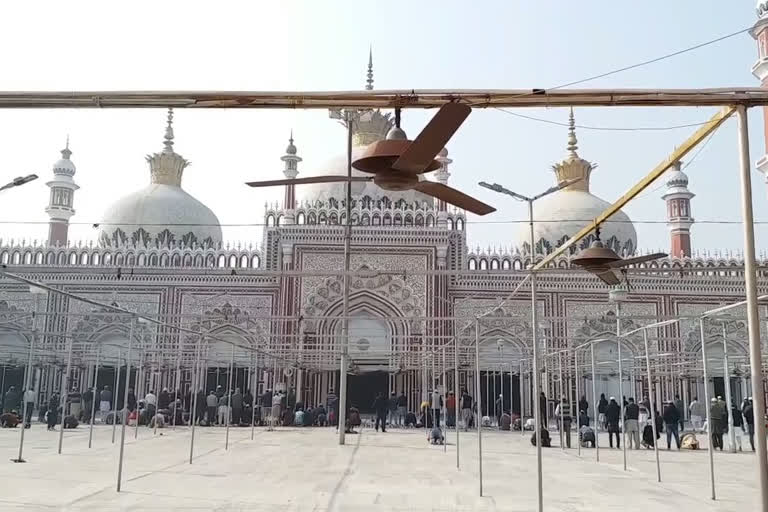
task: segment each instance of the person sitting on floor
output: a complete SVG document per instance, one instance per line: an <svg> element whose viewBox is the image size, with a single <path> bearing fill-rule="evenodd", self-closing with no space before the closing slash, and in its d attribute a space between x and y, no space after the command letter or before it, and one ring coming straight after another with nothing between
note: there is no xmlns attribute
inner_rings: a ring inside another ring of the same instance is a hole
<svg viewBox="0 0 768 512"><path fill-rule="evenodd" d="M404 426L407 428L416 428L417 426L417 421L416 416L413 412L409 412L405 414L405 419Z"/></svg>
<svg viewBox="0 0 768 512"><path fill-rule="evenodd" d="M506 431L512 430L511 429L512 418L509 413L505 412L500 417L500 429Z"/></svg>
<svg viewBox="0 0 768 512"><path fill-rule="evenodd" d="M589 447L594 448L596 440L594 430L590 427L586 425L582 425L579 431L579 438L582 447Z"/></svg>
<svg viewBox="0 0 768 512"><path fill-rule="evenodd" d="M5 428L14 428L20 423L20 419L16 411L12 409L12 411L0 415L0 427Z"/></svg>
<svg viewBox="0 0 768 512"><path fill-rule="evenodd" d="M76 428L79 424L75 416L70 414L70 415L65 416L63 422L63 428L68 429L72 429Z"/></svg>
<svg viewBox="0 0 768 512"><path fill-rule="evenodd" d="M542 426L540 435L541 439L541 443L542 447L551 447L551 439L548 430ZM534 433L531 437L531 444L536 447L536 434Z"/></svg>
<svg viewBox="0 0 768 512"><path fill-rule="evenodd" d="M444 438L441 429L437 427L434 427L431 432L429 442L433 445L440 445L444 444Z"/></svg>

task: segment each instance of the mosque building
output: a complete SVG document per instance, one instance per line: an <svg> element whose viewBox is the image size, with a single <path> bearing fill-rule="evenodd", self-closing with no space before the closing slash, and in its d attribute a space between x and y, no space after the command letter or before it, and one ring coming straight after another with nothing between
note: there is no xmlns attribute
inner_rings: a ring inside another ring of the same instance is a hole
<svg viewBox="0 0 768 512"><path fill-rule="evenodd" d="M161 151L146 156L149 169L147 186L118 199L104 212L96 240L80 242L68 238L68 224L89 192L87 183L79 183L69 142L52 168L47 213L51 221L46 242L0 239L0 262L12 271L101 303L114 304L163 321L165 325L130 324L123 316L62 295L34 296L24 284L0 280L0 352L4 383L20 384L34 327L45 351L36 362L35 389L44 397L59 388L68 342L75 340L71 384L80 389L93 385L95 351L102 360L98 385L112 382L116 366L123 366L129 337L134 350L133 381L138 390L191 386L193 350L178 356L180 344L193 347L197 337L174 326L217 337L206 345L201 373L206 391L229 381L231 359L236 386L261 392L281 386L294 389L306 403L317 404L338 388L344 283L342 277L344 236L346 183L283 187L281 202L265 205L263 238L246 247L226 243L216 214L182 186L188 161L174 150L175 129L184 136L169 110ZM482 406L504 389L505 407L519 412L522 395L526 414L531 414L530 335L530 287L523 283L531 258L542 259L610 205L589 190L597 164L584 158L589 142L584 134L579 148L574 112L570 113L563 158L552 165L554 184L579 180L535 203L535 247L531 247L528 224L523 223L504 249L475 250L468 245L465 213L418 191L386 192L371 182L352 182L351 268L360 275L349 280L349 400L366 408L376 390L404 391L413 410L429 388L439 383L453 388L452 371L443 382L438 368L454 368L450 358L443 360L439 347L457 336L463 347L459 354L459 386L477 394L472 376L475 315L491 313L479 323ZM586 272L571 271L571 257L594 241L594 233L560 257L538 279L538 303L547 396L556 397L560 366L574 363L557 355L561 348L578 346L590 339L605 338L594 349L601 364L596 374L598 392L618 396L616 327L626 332L660 317L691 316L744 298L742 260L729 256L694 255L694 196L681 161L667 174L663 200L670 235L668 257L644 265L660 271L633 275L610 294L607 285ZM659 399L679 394L686 402L703 392L701 379L685 370L703 345L697 320L684 320L653 332L659 378L653 391ZM733 398L742 399L750 388L746 321L738 318L723 325L708 325L704 335L716 375L709 384L718 395L724 392L722 332L728 336ZM300 141L291 136L281 160L283 178L293 179L303 174L346 174L346 153L320 165L301 158ZM639 240L630 218L620 211L601 227L600 240L622 256L639 255L650 242ZM393 116L377 110L362 112L353 134L353 159L394 128ZM641 332L621 345L626 366L621 390L627 397L648 394L647 382L632 362L644 352ZM753 30L761 52L753 70L765 85L768 74L768 3L758 1L759 19ZM454 162L444 148L432 180L449 184ZM285 358L278 361L240 347L256 347ZM369 60L366 89L373 89L373 68ZM593 378L588 371L581 374L581 390ZM566 371L565 386L573 384L573 372ZM766 156L756 165L766 173ZM438 347L433 357L425 357L426 350ZM33 312L46 313L34 324Z"/></svg>

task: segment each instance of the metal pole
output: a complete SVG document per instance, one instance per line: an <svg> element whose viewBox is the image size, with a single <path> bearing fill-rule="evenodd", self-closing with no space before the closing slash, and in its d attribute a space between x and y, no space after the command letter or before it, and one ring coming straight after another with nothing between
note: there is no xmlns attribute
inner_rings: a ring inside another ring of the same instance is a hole
<svg viewBox="0 0 768 512"><path fill-rule="evenodd" d="M578 357L578 353L575 349L573 353L574 361L574 369L575 389L576 411L577 415L576 419L577 427L577 452L580 457L581 454L580 426L579 423L580 413L578 403L579 405L580 397L579 376ZM573 410L573 407L569 407L570 410Z"/></svg>
<svg viewBox="0 0 768 512"><path fill-rule="evenodd" d="M346 213L344 231L344 270L343 283L344 291L343 298L342 345L340 380L338 426L339 424L339 445L345 444L346 405L347 395L347 378L349 331L349 284L351 232L351 211L352 187L351 180L346 183L346 196L345 207ZM351 179L352 175L352 152L353 116L350 110L345 110L345 117L347 132L347 176Z"/></svg>
<svg viewBox="0 0 768 512"><path fill-rule="evenodd" d="M254 367L253 376L251 384L252 405L251 432L251 440L255 439L254 438L255 422L255 414L256 398L258 391L258 354L256 354L254 361Z"/></svg>
<svg viewBox="0 0 768 512"><path fill-rule="evenodd" d="M750 362L754 417L758 419L755 423L756 452L758 460L758 469L757 476L760 493L761 512L768 512L768 460L766 449L765 402L765 396L763 380L759 317L757 303L757 289L754 232L754 221L752 207L752 191L751 184L748 128L746 106L740 105L737 109L739 132L741 182L742 198L742 214L744 234L744 244L745 286L747 298L747 309L750 357Z"/></svg>
<svg viewBox="0 0 768 512"><path fill-rule="evenodd" d="M620 336L621 332L620 324L621 302L616 302L616 336L618 359L619 387L620 415L619 421L621 430L621 435L620 437L623 442L623 469L627 471L627 448L626 427L624 417L625 412L624 409L623 378L621 340Z"/></svg>
<svg viewBox="0 0 768 512"><path fill-rule="evenodd" d="M529 200L528 205L530 236L531 270L530 278L531 282L531 317L532 339L532 360L533 390L534 398L533 402L537 460L537 506L538 512L543 512L543 485L541 439L541 413L539 405L539 393L538 346L537 336L538 328L537 301L537 276L533 269L535 265L535 242L533 212L533 201Z"/></svg>
<svg viewBox="0 0 768 512"><path fill-rule="evenodd" d="M113 418L112 441L113 445L115 441L116 430L117 414L117 397L119 393L119 379L121 371L121 366L120 366L122 350L118 349L117 367L115 375L115 381L113 395Z"/></svg>
<svg viewBox="0 0 768 512"><path fill-rule="evenodd" d="M121 435L118 468L116 492L120 492L121 488L121 481L125 440L125 436L128 414L127 404L128 390L130 384L131 368L131 360L132 338L136 319L132 316L129 332L129 340L126 361L126 381L124 389L124 404L125 412L122 416L121 421ZM115 416L115 422L118 420Z"/></svg>
<svg viewBox="0 0 768 512"><path fill-rule="evenodd" d="M727 336L726 327L726 322L722 320L723 344L723 361L724 367L723 372L726 398L727 414L728 427L729 451L736 454L735 437L735 430L733 425L732 404L732 399L730 381L730 368L728 356Z"/></svg>
<svg viewBox="0 0 768 512"><path fill-rule="evenodd" d="M444 406L440 408L444 410L445 403L447 399L447 392L446 369L445 348L443 345L442 352L442 393L446 398L443 402ZM447 410L446 408L443 414L443 427L440 432L443 433L443 439L444 453L447 453Z"/></svg>
<svg viewBox="0 0 768 512"><path fill-rule="evenodd" d="M97 344L96 362L95 366L94 377L94 383L92 389L92 401L90 418L88 448L92 447L93 428L94 428L96 397L97 399L98 387L97 385L98 381L98 376L100 360L101 344Z"/></svg>
<svg viewBox="0 0 768 512"><path fill-rule="evenodd" d="M202 328L202 320L201 322L201 332L196 344L196 357L193 372L193 382L192 393L194 394L191 418L191 431L190 446L189 463L192 464L194 449L195 432L196 422L196 417L198 393L196 388L200 387L200 383L201 377L199 371L200 364L201 344L203 339Z"/></svg>
<svg viewBox="0 0 768 512"><path fill-rule="evenodd" d="M459 441L459 402L461 399L459 393L459 361L458 357L459 347L459 339L455 337L454 341L455 345L454 354L454 392L455 402L454 406L455 418L456 448L456 465L457 469L460 469Z"/></svg>
<svg viewBox="0 0 768 512"><path fill-rule="evenodd" d="M648 385L649 401L651 410L650 415L652 423L652 427L654 442L654 447L657 475L657 481L662 482L661 477L659 455L658 449L659 439L657 438L655 405L653 397L652 377L649 353L647 329L643 329L644 344L645 352L646 366Z"/></svg>
<svg viewBox="0 0 768 512"><path fill-rule="evenodd" d="M524 375L523 371L524 369L523 360L521 356L519 363L519 387L520 409L520 426L521 436L525 438L524 421ZM522 357L522 351L521 352Z"/></svg>
<svg viewBox="0 0 768 512"><path fill-rule="evenodd" d="M140 397L145 396L144 391L144 366L143 362L144 354L144 350L140 350L139 361L137 369L137 382L136 386L137 390L137 417L135 426L134 431L134 437L136 440L138 436L138 432L140 416L138 412L138 401Z"/></svg>
<svg viewBox="0 0 768 512"><path fill-rule="evenodd" d="M704 327L704 320L702 316L699 320L702 360L705 403L706 412L707 430L709 435L708 444L708 450L710 474L711 492L711 499L716 500L715 483L715 478L713 456L712 428L708 382L707 360L706 349L706 343Z"/></svg>
<svg viewBox="0 0 768 512"><path fill-rule="evenodd" d="M564 396L563 383L563 373L562 352L558 352L558 359L559 381L559 409L560 413L559 424L560 442L561 450L565 449L564 443L565 439L564 426L564 422L563 417L565 405L563 400Z"/></svg>
<svg viewBox="0 0 768 512"><path fill-rule="evenodd" d="M62 410L61 421L61 426L59 434L58 447L58 454L62 453L64 425L64 420L66 409L66 401L69 390L69 376L71 369L71 365L73 342L71 337L69 337L68 346L68 351L66 371L62 376L61 385L62 391L60 399L60 406Z"/></svg>
<svg viewBox="0 0 768 512"><path fill-rule="evenodd" d="M178 397L178 393L180 385L181 379L181 369L182 347L182 341L180 336L178 342L178 347L177 360L175 380L174 399L172 417L172 430L175 430L176 422L176 417Z"/></svg>
<svg viewBox="0 0 768 512"><path fill-rule="evenodd" d="M229 433L230 425L230 417L232 409L232 391L234 367L234 351L235 345L232 343L231 356L231 360L229 368L228 385L228 391L227 389L228 396L226 402L227 406L225 410L225 450L228 450Z"/></svg>
<svg viewBox="0 0 768 512"><path fill-rule="evenodd" d="M597 406L596 383L596 369L594 353L594 342L590 343L591 361L592 383L593 409L595 412L595 446L596 462L599 462L599 431L597 423L598 423Z"/></svg>
<svg viewBox="0 0 768 512"><path fill-rule="evenodd" d="M20 435L19 450L17 459L12 459L13 462L22 463L26 462L23 458L23 451L25 432L27 428L27 417L28 401L24 395L30 390L31 376L33 369L33 352L38 333L36 321L39 305L39 299L37 294L35 298L34 310L32 316L33 329L30 344L27 369L25 379L24 393L22 395L23 404L22 421L22 427ZM62 422L62 431L63 429L63 420Z"/></svg>
<svg viewBox="0 0 768 512"><path fill-rule="evenodd" d="M477 427L478 425L478 452L479 474L479 495L483 497L483 486L482 463L482 431L481 418L478 417ZM475 352L476 374L476 384L479 391L480 388L479 343L479 319L475 318ZM481 416L481 411L478 409L479 416ZM479 406L479 400L478 402L478 408Z"/></svg>

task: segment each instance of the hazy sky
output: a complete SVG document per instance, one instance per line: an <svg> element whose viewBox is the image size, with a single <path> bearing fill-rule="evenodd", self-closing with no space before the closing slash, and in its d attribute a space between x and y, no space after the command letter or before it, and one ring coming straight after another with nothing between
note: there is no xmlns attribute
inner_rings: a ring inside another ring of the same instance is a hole
<svg viewBox="0 0 768 512"><path fill-rule="evenodd" d="M302 2L11 2L4 6L0 45L3 49L1 90L208 90L346 90L363 88L369 44L373 46L376 89L447 88L547 88L672 52L754 24L754 0L694 0L628 2L460 1L328 1ZM0 145L4 162L0 176L5 180L34 171L41 180L0 195L0 221L46 221L47 181L68 133L77 167L75 209L70 239L96 239L94 228L111 201L150 182L145 155L162 149L164 110L7 110L0 112ZM322 111L176 110L176 150L193 163L184 174L183 188L208 205L224 224L263 222L264 201L282 198L282 190L251 190L242 184L247 180L281 178L282 154L292 127L302 161L299 170L303 175L324 173L324 162L345 150L344 131ZM566 128L513 117L497 110L475 110L448 146L453 162L451 184L499 207L497 213L483 218L472 217L468 235L471 245L511 245L518 225L506 222L525 218L525 207L476 186L477 180L497 181L528 195L554 184L551 165L565 156ZM579 86L680 88L758 85L750 71L757 54L754 40L747 34L671 59ZM692 132L694 127L665 131L577 131L581 156L600 165L592 176L592 192L612 202ZM693 215L700 221L740 219L736 122L731 119L718 131L689 168ZM668 126L705 121L715 109L579 108L576 113L577 124L605 127ZM667 226L642 222L666 220L660 182L624 209L636 223L640 249L668 248ZM693 226L693 247L698 250L737 249L742 245L741 226L702 224ZM751 161L764 154L762 111L750 110ZM755 219L768 222L768 203L763 176L753 172ZM43 239L46 225L2 224L0 235ZM225 240L261 242L260 227L224 227ZM417 134L432 112L405 111L403 125L407 132ZM567 122L566 109L521 110L522 114ZM758 250L768 249L768 227L757 226Z"/></svg>

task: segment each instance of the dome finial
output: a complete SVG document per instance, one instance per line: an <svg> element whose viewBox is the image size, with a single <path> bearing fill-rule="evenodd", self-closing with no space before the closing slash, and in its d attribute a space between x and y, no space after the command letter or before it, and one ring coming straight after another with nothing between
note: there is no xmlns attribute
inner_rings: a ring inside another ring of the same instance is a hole
<svg viewBox="0 0 768 512"><path fill-rule="evenodd" d="M293 131L291 128L290 133L289 140L289 144L286 148L286 154L289 155L296 155L297 153L297 149L295 145L294 144Z"/></svg>
<svg viewBox="0 0 768 512"><path fill-rule="evenodd" d="M173 123L173 108L168 108L167 120L167 124L164 137L164 153L173 153L173 144L174 134L172 125Z"/></svg>
<svg viewBox="0 0 768 512"><path fill-rule="evenodd" d="M578 156L576 151L578 149L576 133L575 132L575 120L573 110L571 106L569 117L569 128L568 143L567 148L571 155L575 157Z"/></svg>
<svg viewBox="0 0 768 512"><path fill-rule="evenodd" d="M367 72L367 77L365 89L368 90L373 90L373 85L374 81L373 76L372 50L372 44L369 48L369 56Z"/></svg>
<svg viewBox="0 0 768 512"><path fill-rule="evenodd" d="M73 152L69 149L69 134L67 134L65 147L61 152L62 158L68 160Z"/></svg>

